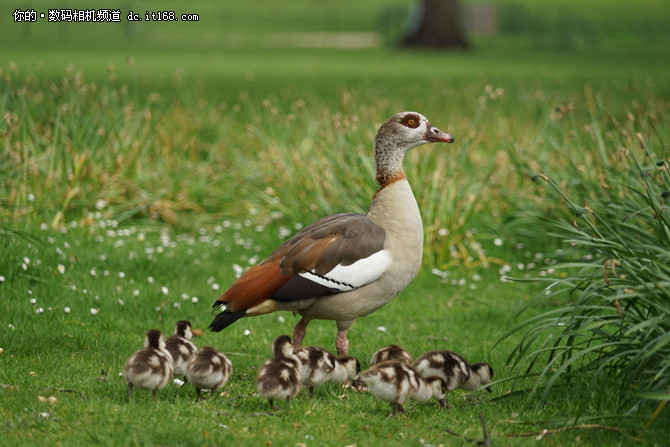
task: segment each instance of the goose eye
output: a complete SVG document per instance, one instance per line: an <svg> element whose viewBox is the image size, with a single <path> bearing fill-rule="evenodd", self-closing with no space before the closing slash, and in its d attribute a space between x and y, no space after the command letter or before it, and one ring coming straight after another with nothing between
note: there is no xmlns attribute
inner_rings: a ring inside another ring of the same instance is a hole
<svg viewBox="0 0 670 447"><path fill-rule="evenodd" d="M410 126L414 126L416 122L414 119L409 119L408 121L408 125Z"/></svg>

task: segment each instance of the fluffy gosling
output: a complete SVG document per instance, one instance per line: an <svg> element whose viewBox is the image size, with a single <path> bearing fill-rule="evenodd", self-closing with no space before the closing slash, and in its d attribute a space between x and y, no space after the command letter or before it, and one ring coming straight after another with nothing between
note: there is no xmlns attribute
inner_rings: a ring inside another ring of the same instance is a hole
<svg viewBox="0 0 670 447"><path fill-rule="evenodd" d="M301 362L295 354L291 338L285 335L281 335L276 338L273 343L273 352L274 358L267 360L261 367L258 373L256 381L256 388L259 395L267 399L271 408L274 409L274 400L283 400L290 404L290 400L298 394L302 385L301 366Z"/></svg>
<svg viewBox="0 0 670 447"><path fill-rule="evenodd" d="M374 366L376 364L387 361L399 361L408 364L412 364L413 360L411 354L403 348L397 345L393 344L388 346L381 348L374 353L370 361L370 366Z"/></svg>
<svg viewBox="0 0 670 447"><path fill-rule="evenodd" d="M421 355L414 364L415 369L424 377L433 376L441 377L447 383L447 391L452 391L458 388L464 390L472 391L476 389L480 386L490 384L493 376L493 371L490 365L484 362L474 364L470 364L459 355L450 351L442 350L440 351L432 351ZM445 400L441 403L445 406L450 406L446 401L446 396ZM487 391L491 392L491 387L486 387Z"/></svg>
<svg viewBox="0 0 670 447"><path fill-rule="evenodd" d="M424 401L433 398L442 402L446 393L446 383L438 376L424 378L410 365L397 361L387 361L375 365L360 374L359 379L366 384L369 390L376 398L390 403L393 410L393 415L405 411L402 405L408 400Z"/></svg>
<svg viewBox="0 0 670 447"><path fill-rule="evenodd" d="M180 376L185 377L187 365L189 359L197 349L191 340L192 336L192 327L190 321L182 320L176 323L172 336L168 337L165 341L167 351L172 355L174 366L174 376Z"/></svg>
<svg viewBox="0 0 670 447"><path fill-rule="evenodd" d="M356 359L348 356L337 358L327 350L317 347L305 347L294 352L301 362L301 374L303 385L308 387L310 397L314 397L314 387L327 382L334 384L342 384L349 380L355 380L360 372L360 362Z"/></svg>
<svg viewBox="0 0 670 447"><path fill-rule="evenodd" d="M131 400L134 386L141 389L151 390L155 402L157 389L164 387L172 377L173 373L173 361L171 356L165 348L165 343L161 331L156 329L153 329L146 332L144 344L144 348L137 351L127 360L123 371L123 375L128 384L128 401Z"/></svg>
<svg viewBox="0 0 670 447"><path fill-rule="evenodd" d="M224 354L209 346L205 346L196 351L189 359L187 363L185 375L187 380L195 386L197 399L202 400L201 389L210 389L213 396L217 389L225 385L232 374L232 363Z"/></svg>

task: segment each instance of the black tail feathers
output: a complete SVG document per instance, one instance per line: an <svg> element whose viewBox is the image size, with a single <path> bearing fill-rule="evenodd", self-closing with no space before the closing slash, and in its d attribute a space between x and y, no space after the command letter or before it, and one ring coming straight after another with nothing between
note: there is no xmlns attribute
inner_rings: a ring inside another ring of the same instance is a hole
<svg viewBox="0 0 670 447"><path fill-rule="evenodd" d="M224 311L218 314L210 324L209 329L213 331L218 332L222 330L236 321L245 315L246 310L236 311L237 312Z"/></svg>

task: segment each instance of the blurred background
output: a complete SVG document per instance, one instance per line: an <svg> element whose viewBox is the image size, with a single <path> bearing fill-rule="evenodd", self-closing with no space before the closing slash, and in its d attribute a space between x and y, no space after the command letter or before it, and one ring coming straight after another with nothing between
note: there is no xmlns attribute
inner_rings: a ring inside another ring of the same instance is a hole
<svg viewBox="0 0 670 447"><path fill-rule="evenodd" d="M57 3L38 0L21 0L2 4L0 11L4 59L28 68L62 69L71 63L82 69L100 70L107 62L119 63L132 55L139 71L156 75L173 75L176 70L191 73L222 75L228 78L275 75L297 72L326 75L333 70L359 75L374 75L378 56L391 57L388 51L417 51L417 47L464 51L477 54L504 56L511 61L533 54L557 53L586 55L590 58L605 54L617 58L622 64L669 55L670 3L662 0L590 0L551 0L539 2L531 0L339 0L258 0L253 2L196 0L186 3L178 1L146 2L141 6L127 1L109 0L82 2L66 0ZM49 22L49 10L119 10L120 22ZM15 23L17 10L37 12L36 22ZM322 56L334 51L351 56L352 64L341 65L347 58L329 63ZM131 12L143 21L128 21ZM153 12L155 20L147 21Z"/></svg>

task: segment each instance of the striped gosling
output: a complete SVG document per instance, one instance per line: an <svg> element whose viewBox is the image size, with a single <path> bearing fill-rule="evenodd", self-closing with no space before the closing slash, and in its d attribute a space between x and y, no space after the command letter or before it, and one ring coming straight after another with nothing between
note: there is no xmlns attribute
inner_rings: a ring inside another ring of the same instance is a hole
<svg viewBox="0 0 670 447"><path fill-rule="evenodd" d="M408 400L424 401L433 398L441 402L444 398L446 391L446 385L443 379L436 377L423 378L411 365L396 361L387 361L376 365L360 374L359 379L368 386L370 391L376 398L390 403L393 410L393 415L405 411L402 405Z"/></svg>
<svg viewBox="0 0 670 447"><path fill-rule="evenodd" d="M165 341L167 351L172 355L174 366L174 376L185 376L187 363L189 359L197 349L191 340L192 336L191 321L181 320L176 323L172 336L168 337Z"/></svg>
<svg viewBox="0 0 670 447"><path fill-rule="evenodd" d="M281 335L274 340L273 345L273 350L274 358L267 360L261 367L258 373L256 381L256 388L259 395L267 399L272 410L274 409L273 402L278 399L284 400L289 404L291 399L295 397L299 392L302 385L301 368L301 362L295 354L291 338L285 335Z"/></svg>
<svg viewBox="0 0 670 447"><path fill-rule="evenodd" d="M128 384L128 401L131 400L133 388L136 387L142 389L151 390L155 401L157 389L164 387L172 377L173 373L173 361L171 356L165 348L165 343L161 331L156 329L153 329L146 332L144 344L144 348L137 351L127 360L123 371L123 375Z"/></svg>
<svg viewBox="0 0 670 447"><path fill-rule="evenodd" d="M232 362L223 354L212 347L206 346L201 348L197 351L189 358L186 369L186 379L195 386L197 398L202 400L201 389L210 389L213 396L217 389L225 385L232 374Z"/></svg>
<svg viewBox="0 0 670 447"><path fill-rule="evenodd" d="M413 360L411 354L403 348L397 345L393 344L388 346L381 348L374 353L370 361L370 366L374 366L376 364L387 361L399 361L408 364L412 364Z"/></svg>
<svg viewBox="0 0 670 447"><path fill-rule="evenodd" d="M337 358L330 352L319 347L305 347L295 351L295 355L298 357L302 364L301 369L301 374L303 385L308 387L310 396L313 397L314 393L314 387L325 383L342 384L349 380L355 380L360 372L360 362L356 359L348 356Z"/></svg>
<svg viewBox="0 0 670 447"><path fill-rule="evenodd" d="M493 376L493 371L490 365L484 362L474 364L470 364L459 355L450 351L443 350L439 351L432 351L424 354L419 357L414 364L415 369L424 377L433 376L441 377L447 383L447 391L452 391L458 388L464 390L471 391L476 389L481 386L490 384ZM486 387L487 391L491 392L491 387ZM445 399L443 405L448 406Z"/></svg>

